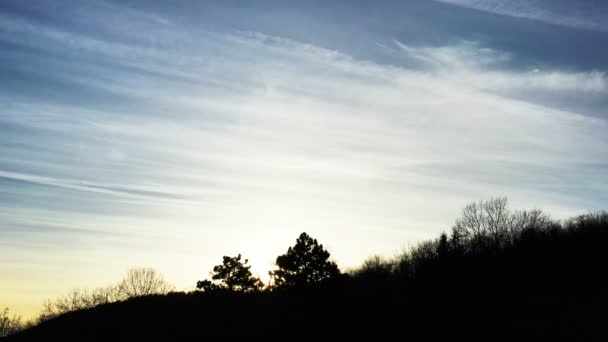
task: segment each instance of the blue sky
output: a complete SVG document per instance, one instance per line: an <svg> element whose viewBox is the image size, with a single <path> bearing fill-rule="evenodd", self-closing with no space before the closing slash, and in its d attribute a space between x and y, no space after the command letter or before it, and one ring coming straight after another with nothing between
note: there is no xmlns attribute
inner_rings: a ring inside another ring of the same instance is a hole
<svg viewBox="0 0 608 342"><path fill-rule="evenodd" d="M467 202L506 194L515 208L542 207L558 219L601 208L608 200L608 76L608 5L601 1L524 1L422 0L418 1L324 1L280 2L276 1L168 2L134 1L2 1L0 13L0 302L27 316L36 312L44 299L65 293L69 288L102 286L116 281L131 266L155 267L180 289L190 289L225 255L244 254L262 276L302 230L323 241L342 268L356 265L371 254L391 255L449 228Z"/></svg>

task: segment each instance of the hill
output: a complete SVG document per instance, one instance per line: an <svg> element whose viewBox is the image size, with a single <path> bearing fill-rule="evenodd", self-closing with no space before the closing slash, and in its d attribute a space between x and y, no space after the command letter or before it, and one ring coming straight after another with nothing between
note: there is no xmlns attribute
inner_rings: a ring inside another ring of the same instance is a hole
<svg viewBox="0 0 608 342"><path fill-rule="evenodd" d="M285 340L296 337L437 337L473 336L498 337L568 336L577 338L607 336L605 322L608 297L606 275L608 256L608 212L580 216L562 223L537 218L510 234L496 235L491 229L481 230L478 235L466 235L464 218L457 222L450 236L444 234L436 240L423 243L395 260L371 258L361 268L315 285L248 293L220 289L210 292L173 293L141 297L67 313L46 321L7 339L11 341L39 339L92 338L171 338L257 336L264 338Z"/></svg>

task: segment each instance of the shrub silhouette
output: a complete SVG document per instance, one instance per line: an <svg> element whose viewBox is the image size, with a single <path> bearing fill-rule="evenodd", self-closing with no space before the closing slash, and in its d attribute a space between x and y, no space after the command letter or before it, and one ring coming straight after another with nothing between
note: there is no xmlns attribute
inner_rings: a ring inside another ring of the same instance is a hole
<svg viewBox="0 0 608 342"><path fill-rule="evenodd" d="M108 286L106 287L100 287L92 290L82 289L74 289L65 295L58 297L53 300L48 300L43 303L43 308L36 321L41 322L53 318L61 314L73 311L91 308L99 305L116 302L122 299L118 286Z"/></svg>
<svg viewBox="0 0 608 342"><path fill-rule="evenodd" d="M277 257L276 262L278 269L269 273L273 279L275 287L300 287L318 284L322 282L336 277L340 275L340 271L335 263L329 260L331 254L323 248L323 245L319 244L316 239L311 238L308 234L302 233L297 240L294 246L288 248L286 254Z"/></svg>
<svg viewBox="0 0 608 342"><path fill-rule="evenodd" d="M124 300L136 297L152 295L165 294L173 290L174 287L166 281L162 275L152 268L135 268L129 270L121 281L114 285L96 288L92 290L84 289L74 289L65 295L56 298L52 300L47 300L43 303L43 307L39 315L35 321L38 323L51 319L68 312L92 308L100 305L118 302Z"/></svg>
<svg viewBox="0 0 608 342"><path fill-rule="evenodd" d="M0 309L0 337L4 337L15 333L23 329L24 325L21 320L21 318L15 315L11 316L8 308Z"/></svg>
<svg viewBox="0 0 608 342"><path fill-rule="evenodd" d="M378 255L375 255L365 260L362 265L358 268L350 271L349 273L355 277L372 281L383 281L393 276L396 271L396 264Z"/></svg>
<svg viewBox="0 0 608 342"><path fill-rule="evenodd" d="M259 290L264 286L259 278L253 276L250 270L251 266L248 263L248 258L241 262L241 253L235 257L224 256L222 264L214 267L211 276L212 281L208 280L197 281L197 288L207 292L222 289L239 292L254 292Z"/></svg>

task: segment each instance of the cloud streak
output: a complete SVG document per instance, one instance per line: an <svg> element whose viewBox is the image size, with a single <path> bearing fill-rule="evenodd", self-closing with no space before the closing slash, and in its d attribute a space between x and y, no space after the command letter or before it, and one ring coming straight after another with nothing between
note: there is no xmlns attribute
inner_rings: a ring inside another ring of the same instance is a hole
<svg viewBox="0 0 608 342"><path fill-rule="evenodd" d="M548 22L549 23L593 30L608 31L608 5L600 1L581 1L559 0L507 0L434 0L436 1L463 6L499 14Z"/></svg>

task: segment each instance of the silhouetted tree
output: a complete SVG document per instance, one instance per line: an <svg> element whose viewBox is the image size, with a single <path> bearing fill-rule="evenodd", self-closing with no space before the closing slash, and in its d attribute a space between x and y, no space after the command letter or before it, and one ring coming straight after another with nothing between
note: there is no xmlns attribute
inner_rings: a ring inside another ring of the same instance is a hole
<svg viewBox="0 0 608 342"><path fill-rule="evenodd" d="M372 279L377 280L390 278L397 267L396 263L386 259L378 255L374 255L363 262L362 266L349 272L354 276L361 278Z"/></svg>
<svg viewBox="0 0 608 342"><path fill-rule="evenodd" d="M65 295L44 302L42 310L36 320L39 323L53 318L65 313L79 310L92 308L104 304L112 303L134 297L156 294L166 294L172 290L173 286L166 282L161 274L150 268L130 269L124 278L116 285L101 287L92 290L84 289L74 289Z"/></svg>
<svg viewBox="0 0 608 342"><path fill-rule="evenodd" d="M412 259L410 253L404 252L396 258L394 262L396 265L396 274L402 279L410 279L413 274L413 270Z"/></svg>
<svg viewBox="0 0 608 342"><path fill-rule="evenodd" d="M296 287L316 284L340 275L340 272L335 262L329 261L330 253L324 249L322 245L305 233L301 233L294 246L288 248L286 254L277 257L276 262L278 269L270 273L274 280L275 287Z"/></svg>
<svg viewBox="0 0 608 342"><path fill-rule="evenodd" d="M263 285L260 279L253 276L250 270L251 266L248 263L248 258L241 262L241 254L235 257L224 256L222 264L214 267L211 275L212 281L209 280L197 281L197 288L207 292L212 290L223 289L240 292L252 292L260 290Z"/></svg>
<svg viewBox="0 0 608 342"><path fill-rule="evenodd" d="M130 269L122 280L117 286L117 290L121 299L157 294L165 294L175 289L172 285L166 282L162 274L151 268L137 268L135 269Z"/></svg>
<svg viewBox="0 0 608 342"><path fill-rule="evenodd" d="M472 202L463 209L461 217L457 219L453 228L451 245L459 246L466 246L471 250L481 250L489 248L501 248L513 244L522 231L539 230L546 230L559 224L554 221L539 209L537 209L511 212L508 208L507 197L498 197L486 201Z"/></svg>
<svg viewBox="0 0 608 342"><path fill-rule="evenodd" d="M600 230L604 227L608 227L608 211L598 211L596 212L591 212L587 214L577 216L569 219L564 223L564 227L567 231L572 232L592 230Z"/></svg>
<svg viewBox="0 0 608 342"><path fill-rule="evenodd" d="M446 233L445 232L440 235L440 237L437 246L437 254L440 259L443 259L447 257L450 251L448 240Z"/></svg>
<svg viewBox="0 0 608 342"><path fill-rule="evenodd" d="M125 298L120 293L118 285L113 286L101 287L92 290L82 289L84 290L74 289L67 294L52 300L48 300L43 303L43 307L37 319L38 323L55 317L61 314L72 311L91 308L100 305L115 302Z"/></svg>
<svg viewBox="0 0 608 342"><path fill-rule="evenodd" d="M21 321L21 318L15 315L11 316L8 308L3 308L5 309L0 309L0 337L4 337L20 331L24 326Z"/></svg>
<svg viewBox="0 0 608 342"><path fill-rule="evenodd" d="M413 275L416 277L421 277L427 270L429 265L431 265L437 258L438 242L430 240L420 242L417 246L413 247L410 252L410 261L412 269Z"/></svg>
<svg viewBox="0 0 608 342"><path fill-rule="evenodd" d="M512 216L508 210L506 197L499 197L484 201L476 202L471 203L464 208L462 212L461 218L457 219L454 228L462 238L468 241L482 244L487 242L488 240L496 245L508 234L512 225Z"/></svg>

